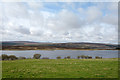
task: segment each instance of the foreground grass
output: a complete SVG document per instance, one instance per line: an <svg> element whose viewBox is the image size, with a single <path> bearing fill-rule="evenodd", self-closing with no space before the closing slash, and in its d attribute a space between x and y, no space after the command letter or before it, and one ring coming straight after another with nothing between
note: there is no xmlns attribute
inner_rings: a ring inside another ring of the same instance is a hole
<svg viewBox="0 0 120 80"><path fill-rule="evenodd" d="M117 78L118 76L118 59L86 59L45 59L47 60L39 59L25 59L27 60L22 60L6 61L2 61L2 77L5 78Z"/></svg>

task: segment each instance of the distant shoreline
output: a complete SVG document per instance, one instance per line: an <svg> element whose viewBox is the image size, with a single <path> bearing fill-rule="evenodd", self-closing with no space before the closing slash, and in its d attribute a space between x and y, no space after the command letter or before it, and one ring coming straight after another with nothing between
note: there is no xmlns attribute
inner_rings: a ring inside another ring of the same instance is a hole
<svg viewBox="0 0 120 80"><path fill-rule="evenodd" d="M87 51L92 50L90 51L97 50L120 50L118 49L0 49L4 51L7 50L11 50L9 51L13 50L17 50L15 51L22 50L22 51L25 50L48 50L52 51L57 50L89 50Z"/></svg>
<svg viewBox="0 0 120 80"><path fill-rule="evenodd" d="M27 42L23 41L16 41L18 42L14 41L12 42L2 42L1 45L1 50L120 50L120 45L107 44L95 43L81 43L83 42L79 43L74 43L76 42L70 43L43 43L29 42L25 41Z"/></svg>

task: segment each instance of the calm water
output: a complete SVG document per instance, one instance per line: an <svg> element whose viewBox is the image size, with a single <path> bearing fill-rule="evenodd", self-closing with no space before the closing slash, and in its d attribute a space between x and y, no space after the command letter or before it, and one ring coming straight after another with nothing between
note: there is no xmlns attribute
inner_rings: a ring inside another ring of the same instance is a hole
<svg viewBox="0 0 120 80"><path fill-rule="evenodd" d="M117 58L118 56L118 51L116 50L56 50L52 51L48 50L31 50L17 51L10 51L4 50L6 51L0 51L0 56L1 54L14 55L18 57L23 56L29 58L31 57L32 58L34 54L41 54L41 58L44 57L49 57L51 59L56 59L57 56L61 56L63 58L67 56L71 56L71 58L77 58L77 56L84 55L93 56L91 57L95 58L95 56L100 56L104 58Z"/></svg>

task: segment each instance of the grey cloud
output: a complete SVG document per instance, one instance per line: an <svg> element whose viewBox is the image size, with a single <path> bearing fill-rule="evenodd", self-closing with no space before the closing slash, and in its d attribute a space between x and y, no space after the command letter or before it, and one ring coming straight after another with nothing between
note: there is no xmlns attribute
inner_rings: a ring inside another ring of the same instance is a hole
<svg viewBox="0 0 120 80"><path fill-rule="evenodd" d="M20 26L14 29L16 31L22 34L30 34L29 28L28 30L26 27L25 27L21 25Z"/></svg>
<svg viewBox="0 0 120 80"><path fill-rule="evenodd" d="M30 28L30 31L31 35L36 36L42 36L44 34L44 30L43 30L39 28L33 27L35 28Z"/></svg>
<svg viewBox="0 0 120 80"><path fill-rule="evenodd" d="M102 22L105 23L114 25L118 25L118 16L116 15L114 15L110 14L112 15L107 15L102 18Z"/></svg>

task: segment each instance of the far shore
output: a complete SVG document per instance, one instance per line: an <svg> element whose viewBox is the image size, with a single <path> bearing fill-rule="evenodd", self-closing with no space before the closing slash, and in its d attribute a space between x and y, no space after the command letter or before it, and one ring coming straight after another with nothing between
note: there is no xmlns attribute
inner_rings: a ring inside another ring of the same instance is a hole
<svg viewBox="0 0 120 80"><path fill-rule="evenodd" d="M87 51L92 50L90 51L95 50L120 50L118 49L67 49L58 48L54 49L0 49L4 51L5 50L17 50L15 51L20 50L48 50L52 51L57 50L89 50Z"/></svg>

